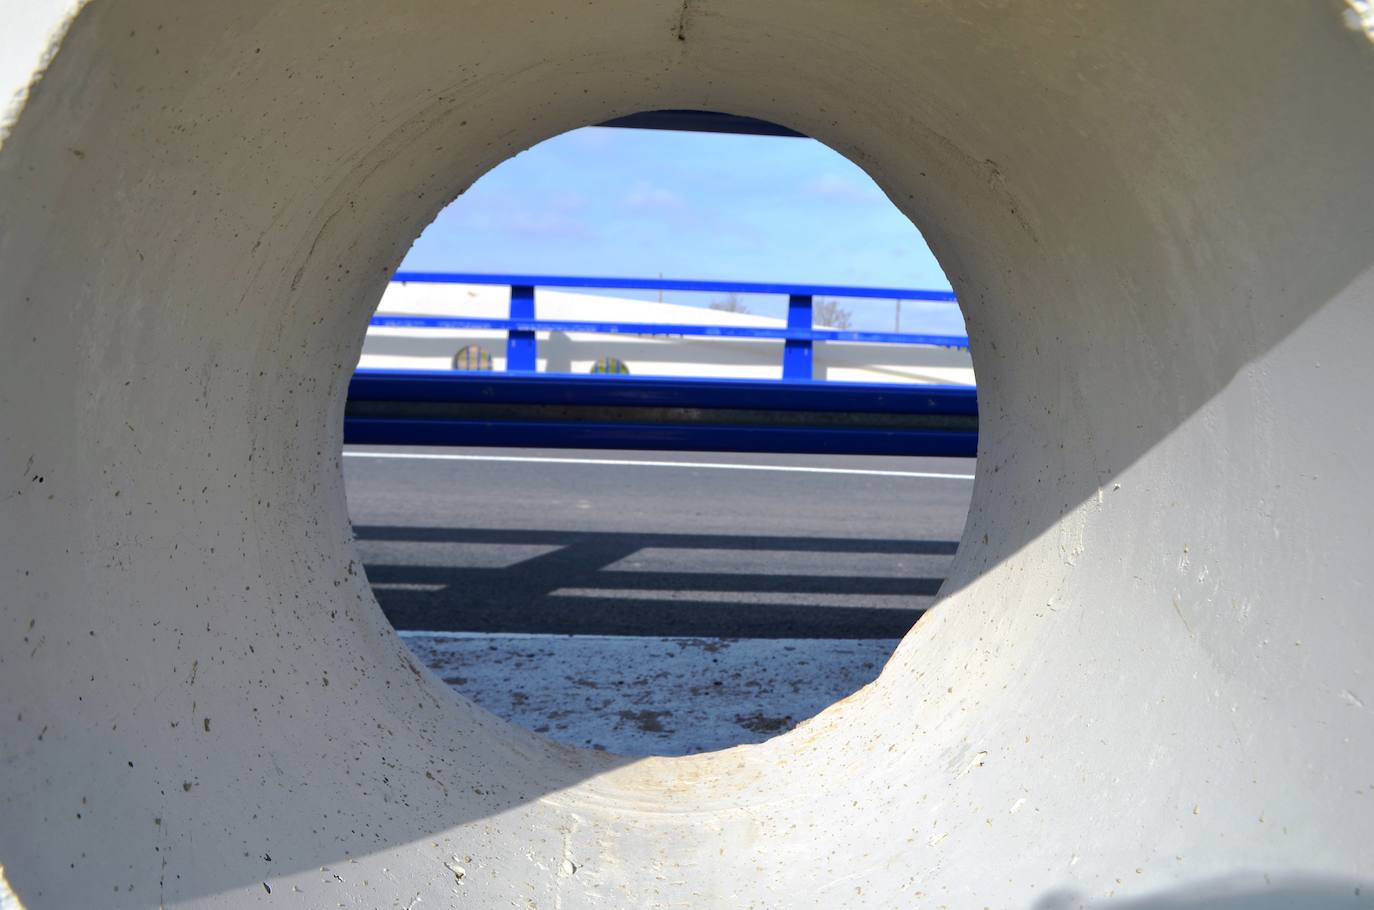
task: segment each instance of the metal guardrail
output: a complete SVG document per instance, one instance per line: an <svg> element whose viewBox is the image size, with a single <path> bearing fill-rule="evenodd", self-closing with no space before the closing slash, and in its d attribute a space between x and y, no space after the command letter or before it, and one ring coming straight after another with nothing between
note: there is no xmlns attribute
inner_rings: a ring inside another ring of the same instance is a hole
<svg viewBox="0 0 1374 910"><path fill-rule="evenodd" d="M372 326L502 330L508 332L506 367L509 372L534 372L537 367L537 331L548 331L775 339L784 341L783 372L784 380L807 381L813 378L813 342L828 341L913 344L967 349L968 337L894 332L868 332L814 328L814 300L818 297L956 302L951 291L817 285L707 281L467 273L397 272L392 281L402 283L472 284L510 286L511 292L509 319L492 319L378 315L372 318ZM754 294L788 296L787 328L718 325L539 320L535 314L535 289L540 287Z"/></svg>
<svg viewBox="0 0 1374 910"><path fill-rule="evenodd" d="M817 382L812 379L812 349L815 341L858 341L967 347L967 337L907 333L859 332L813 328L815 297L832 297L955 302L951 291L656 279L625 279L459 273L398 272L394 281L511 286L510 316L506 320L376 315L373 326L507 330L507 373L357 370L350 385L345 420L346 443L627 449L974 457L977 447L977 391L961 386ZM650 378L618 374L580 375L536 373L538 331L602 332L781 339L784 343L782 380ZM788 296L787 328L767 327L545 320L535 319L534 296L536 287L586 288L775 294Z"/></svg>
<svg viewBox="0 0 1374 910"><path fill-rule="evenodd" d="M977 405L973 387L842 383L801 383L773 380L709 379L667 380L615 375L538 376L503 374L453 374L366 370L355 373L350 385L345 421L345 442L375 444L591 448L834 454L975 456L977 443Z"/></svg>

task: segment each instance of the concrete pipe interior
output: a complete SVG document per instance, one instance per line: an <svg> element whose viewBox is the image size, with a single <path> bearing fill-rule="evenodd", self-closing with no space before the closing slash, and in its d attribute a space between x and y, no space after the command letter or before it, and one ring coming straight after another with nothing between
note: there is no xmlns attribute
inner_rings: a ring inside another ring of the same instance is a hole
<svg viewBox="0 0 1374 910"><path fill-rule="evenodd" d="M10 907L699 907L1091 907L1115 894L1125 907L1370 906L1374 901L1374 734L1367 463L1374 290L1374 52L1357 8L1331 2L1107 4L688 2L188 3L95 0L66 21L67 3L11 4L7 91L21 89L51 40L56 52L8 125L0 160L0 570L5 581L0 649L0 850ZM970 523L941 605L911 633L876 683L783 738L701 757L631 761L559 748L460 701L413 663L377 608L351 554L338 457L343 392L371 309L407 243L461 188L517 149L581 124L652 108L705 108L759 116L819 137L863 166L925 231L966 307L980 383L984 445Z"/></svg>

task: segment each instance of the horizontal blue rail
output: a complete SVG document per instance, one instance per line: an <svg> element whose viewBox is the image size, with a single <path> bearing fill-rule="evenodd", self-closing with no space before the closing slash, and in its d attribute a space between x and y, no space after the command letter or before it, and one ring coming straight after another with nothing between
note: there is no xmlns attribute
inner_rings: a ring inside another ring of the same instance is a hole
<svg viewBox="0 0 1374 910"><path fill-rule="evenodd" d="M345 420L345 443L465 446L487 446L973 457L977 447L976 390L967 387L825 383L722 379L662 380L607 375L542 377L497 374L358 371L351 382Z"/></svg>
<svg viewBox="0 0 1374 910"><path fill-rule="evenodd" d="M684 378L663 379L609 374L537 376L490 373L441 373L421 371L357 369L349 385L348 401L394 401L659 407L893 414L978 416L976 389L967 386L913 385L866 383L816 383L724 378Z"/></svg>
<svg viewBox="0 0 1374 910"><path fill-rule="evenodd" d="M757 294L797 296L916 300L943 302L956 302L953 291L850 286L666 279L523 275L405 271L398 271L391 280L400 283L424 283L605 289L610 290L653 290L695 292Z"/></svg>
<svg viewBox="0 0 1374 910"><path fill-rule="evenodd" d="M640 335L698 336L813 341L833 341L910 344L956 348L968 348L967 336L959 336L842 330L656 323L631 323L592 321L489 319L482 318L399 316L373 316L370 324L375 327L525 331L606 333Z"/></svg>

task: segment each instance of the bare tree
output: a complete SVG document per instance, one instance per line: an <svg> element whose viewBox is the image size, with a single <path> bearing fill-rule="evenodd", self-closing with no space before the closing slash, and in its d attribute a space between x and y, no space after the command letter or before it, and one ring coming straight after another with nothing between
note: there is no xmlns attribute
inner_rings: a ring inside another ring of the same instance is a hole
<svg viewBox="0 0 1374 910"><path fill-rule="evenodd" d="M815 325L844 330L852 328L852 312L842 306L834 300L815 302L813 309L813 321Z"/></svg>
<svg viewBox="0 0 1374 910"><path fill-rule="evenodd" d="M734 313L747 314L751 312L740 300L737 292L729 292L723 300L715 301L709 304L709 308L721 311Z"/></svg>

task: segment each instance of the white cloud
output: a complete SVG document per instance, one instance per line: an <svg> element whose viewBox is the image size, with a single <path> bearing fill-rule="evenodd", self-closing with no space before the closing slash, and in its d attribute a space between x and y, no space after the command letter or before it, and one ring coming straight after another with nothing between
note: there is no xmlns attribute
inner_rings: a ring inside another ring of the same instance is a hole
<svg viewBox="0 0 1374 910"><path fill-rule="evenodd" d="M845 175L834 173L827 173L808 180L802 186L802 191L806 194L822 200L855 204L864 204L884 201L882 194L874 185Z"/></svg>
<svg viewBox="0 0 1374 910"><path fill-rule="evenodd" d="M590 237L595 233L583 221L555 213L539 213L513 212L498 221L499 228L518 237L533 238L570 239Z"/></svg>
<svg viewBox="0 0 1374 910"><path fill-rule="evenodd" d="M548 142L566 142L575 147L586 149L604 149L614 144L614 137L619 131L614 128L584 127L556 137Z"/></svg>
<svg viewBox="0 0 1374 910"><path fill-rule="evenodd" d="M552 194L548 199L548 205L551 210L562 213L571 213L585 208L590 201L585 195L574 191L560 191Z"/></svg>
<svg viewBox="0 0 1374 910"><path fill-rule="evenodd" d="M659 210L671 210L686 208L686 201L681 195L668 189L639 181L625 197L623 202L626 207L634 209Z"/></svg>
<svg viewBox="0 0 1374 910"><path fill-rule="evenodd" d="M505 194L485 195L462 198L463 206L456 204L444 210L426 232L438 229L449 231L472 231L524 241L542 239L568 240L593 238L598 233L587 217L578 211L580 204L558 205L551 199L532 207Z"/></svg>

